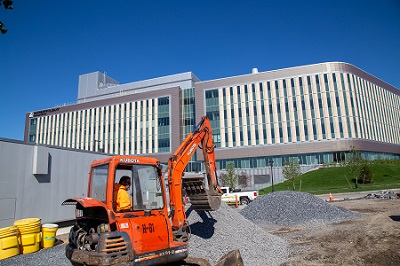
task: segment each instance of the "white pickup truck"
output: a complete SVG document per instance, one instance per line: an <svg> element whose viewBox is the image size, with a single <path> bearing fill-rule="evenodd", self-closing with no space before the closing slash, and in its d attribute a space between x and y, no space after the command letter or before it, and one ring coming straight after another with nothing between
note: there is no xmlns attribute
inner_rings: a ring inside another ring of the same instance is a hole
<svg viewBox="0 0 400 266"><path fill-rule="evenodd" d="M235 189L237 190L227 187L220 187L224 194L222 196L222 201L227 203L230 204L235 204L237 200L239 202L238 203L242 205L246 205L253 201L258 195L257 191L242 191L239 189Z"/></svg>

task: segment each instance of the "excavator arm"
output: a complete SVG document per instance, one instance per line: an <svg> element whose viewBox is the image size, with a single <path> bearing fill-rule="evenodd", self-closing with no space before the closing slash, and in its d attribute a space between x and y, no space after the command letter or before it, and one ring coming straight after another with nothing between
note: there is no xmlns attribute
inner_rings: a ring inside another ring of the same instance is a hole
<svg viewBox="0 0 400 266"><path fill-rule="evenodd" d="M186 218L184 206L182 199L182 187L190 198L191 206L196 210L214 210L218 209L221 203L221 197L222 193L218 185L217 178L213 138L210 121L204 115L192 133L191 132L170 158L168 164L168 181L170 196L170 205L172 213L172 224L174 228L182 228L186 223ZM203 153L206 171L206 178L202 177L188 178L183 178L184 170L197 148L202 149Z"/></svg>

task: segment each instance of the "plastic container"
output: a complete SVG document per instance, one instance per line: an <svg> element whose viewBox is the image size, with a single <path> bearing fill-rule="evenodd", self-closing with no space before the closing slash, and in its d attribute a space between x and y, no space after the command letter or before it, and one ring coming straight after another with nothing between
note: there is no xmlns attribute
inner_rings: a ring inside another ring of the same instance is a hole
<svg viewBox="0 0 400 266"><path fill-rule="evenodd" d="M9 226L11 227L1 228L0 231L0 260L1 260L15 256L19 254L20 254L19 243L19 235L18 228L14 226Z"/></svg>
<svg viewBox="0 0 400 266"><path fill-rule="evenodd" d="M25 218L27 219L22 219L14 222L14 226L18 227L20 242L19 240L20 248L20 253L25 254L32 253L38 251L40 247L41 237L40 233L41 225L41 218Z"/></svg>
<svg viewBox="0 0 400 266"><path fill-rule="evenodd" d="M39 250L40 248L41 237L40 232L38 233L34 233L24 234L20 235L21 242L20 247L20 252L23 254L27 254L35 252Z"/></svg>
<svg viewBox="0 0 400 266"><path fill-rule="evenodd" d="M58 229L58 225L56 224L43 224L42 227L42 248L49 248L54 246L56 237L56 233Z"/></svg>

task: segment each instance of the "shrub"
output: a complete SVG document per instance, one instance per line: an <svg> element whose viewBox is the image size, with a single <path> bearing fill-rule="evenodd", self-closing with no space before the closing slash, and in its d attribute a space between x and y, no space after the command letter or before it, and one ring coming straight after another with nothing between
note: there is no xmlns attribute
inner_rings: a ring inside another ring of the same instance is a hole
<svg viewBox="0 0 400 266"><path fill-rule="evenodd" d="M364 163L361 167L361 169L359 177L359 182L361 183L368 184L373 183L373 175L371 170L368 164Z"/></svg>

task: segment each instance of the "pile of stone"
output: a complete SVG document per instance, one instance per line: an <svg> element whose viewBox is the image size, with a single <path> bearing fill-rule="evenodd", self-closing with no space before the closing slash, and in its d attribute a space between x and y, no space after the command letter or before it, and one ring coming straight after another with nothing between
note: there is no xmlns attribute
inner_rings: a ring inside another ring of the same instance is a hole
<svg viewBox="0 0 400 266"><path fill-rule="evenodd" d="M344 208L332 205L319 198L307 193L288 191L278 192L270 193L258 198L239 212L247 219L257 224L268 224L282 226L296 226L300 225L309 226L327 223L337 222L360 217L361 215L353 212Z"/></svg>
<svg viewBox="0 0 400 266"><path fill-rule="evenodd" d="M221 206L217 211L201 211L197 212L189 208L187 214L191 230L191 237L189 241L189 250L190 256L197 257L207 258L212 265L221 257L230 250L239 249L243 259L244 265L248 266L269 265L279 265L285 262L288 257L288 247L285 241L281 238L268 233L250 221L244 218L238 211L231 208L224 203Z"/></svg>

